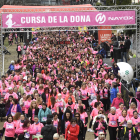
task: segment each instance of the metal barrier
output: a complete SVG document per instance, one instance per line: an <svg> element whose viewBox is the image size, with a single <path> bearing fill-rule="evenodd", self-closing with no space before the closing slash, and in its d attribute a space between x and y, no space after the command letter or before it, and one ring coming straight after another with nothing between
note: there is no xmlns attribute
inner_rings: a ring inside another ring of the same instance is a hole
<svg viewBox="0 0 140 140"><path fill-rule="evenodd" d="M124 104L128 110L129 106L129 99L128 95L130 91L129 91L122 83L121 88L122 97L124 101Z"/></svg>

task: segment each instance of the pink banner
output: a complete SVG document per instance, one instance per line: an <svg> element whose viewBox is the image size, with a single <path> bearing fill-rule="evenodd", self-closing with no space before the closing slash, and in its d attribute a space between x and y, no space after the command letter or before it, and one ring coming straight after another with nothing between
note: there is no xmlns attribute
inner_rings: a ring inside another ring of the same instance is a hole
<svg viewBox="0 0 140 140"><path fill-rule="evenodd" d="M1 26L5 28L9 28L34 27L51 27L74 26L95 26L114 25L126 25L135 24L135 11L115 11L101 12L97 12L93 11L95 12L68 12L50 13L19 13L3 14L2 17L3 25Z"/></svg>

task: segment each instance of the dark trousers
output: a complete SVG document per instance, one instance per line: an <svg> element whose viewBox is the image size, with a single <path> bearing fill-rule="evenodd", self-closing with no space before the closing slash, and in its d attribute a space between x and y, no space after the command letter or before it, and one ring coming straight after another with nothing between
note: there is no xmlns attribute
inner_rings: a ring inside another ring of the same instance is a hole
<svg viewBox="0 0 140 140"><path fill-rule="evenodd" d="M105 111L109 110L110 104L110 100L108 99L103 99L104 109Z"/></svg>
<svg viewBox="0 0 140 140"><path fill-rule="evenodd" d="M84 137L86 137L86 135L87 127L84 127Z"/></svg>
<svg viewBox="0 0 140 140"><path fill-rule="evenodd" d="M15 138L11 137L6 137L5 135L5 140L15 140Z"/></svg>
<svg viewBox="0 0 140 140"><path fill-rule="evenodd" d="M17 51L18 55L18 59L20 54L21 56L21 51Z"/></svg>
<svg viewBox="0 0 140 140"><path fill-rule="evenodd" d="M87 110L88 104L88 100L82 100L82 102L85 106Z"/></svg>
<svg viewBox="0 0 140 140"><path fill-rule="evenodd" d="M111 126L108 127L110 138L110 140L116 140L117 130L116 132L117 127L109 127Z"/></svg>
<svg viewBox="0 0 140 140"><path fill-rule="evenodd" d="M120 138L120 134L122 129L120 129L124 127L123 126L119 126L118 137L119 138Z"/></svg>
<svg viewBox="0 0 140 140"><path fill-rule="evenodd" d="M83 140L83 135L81 134L78 135L78 140Z"/></svg>
<svg viewBox="0 0 140 140"><path fill-rule="evenodd" d="M89 128L91 128L93 120L94 119L92 119L89 124Z"/></svg>
<svg viewBox="0 0 140 140"><path fill-rule="evenodd" d="M20 36L20 42L23 42L23 36Z"/></svg>

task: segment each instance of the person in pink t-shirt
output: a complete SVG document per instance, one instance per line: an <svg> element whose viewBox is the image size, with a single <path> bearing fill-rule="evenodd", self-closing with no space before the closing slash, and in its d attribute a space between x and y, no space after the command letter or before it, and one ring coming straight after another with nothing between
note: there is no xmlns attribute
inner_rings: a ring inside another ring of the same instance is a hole
<svg viewBox="0 0 140 140"><path fill-rule="evenodd" d="M137 110L136 109L136 106L134 102L131 102L129 109L127 110L127 114L130 119L133 117L133 111Z"/></svg>
<svg viewBox="0 0 140 140"><path fill-rule="evenodd" d="M74 111L75 103L72 102L72 98L70 97L68 98L68 102L65 106L66 109L69 105L71 108L72 114L74 114Z"/></svg>
<svg viewBox="0 0 140 140"><path fill-rule="evenodd" d="M16 93L14 93L12 87L10 87L8 88L9 92L9 93L6 94L4 98L5 101L7 102L10 95L11 95L16 99L18 99L18 97Z"/></svg>
<svg viewBox="0 0 140 140"><path fill-rule="evenodd" d="M123 115L120 115L118 119L119 125L118 138L120 138L120 134L122 129L127 126L127 122L129 119L129 117L127 115L127 111L126 110L122 110L121 114Z"/></svg>
<svg viewBox="0 0 140 140"><path fill-rule="evenodd" d="M103 107L104 106L102 102L100 100L100 95L97 95L97 99L93 100L90 104L92 108L94 108L95 102L100 102L101 103L101 107Z"/></svg>
<svg viewBox="0 0 140 140"><path fill-rule="evenodd" d="M84 112L83 106L79 106L78 109L79 114L80 112L80 117L81 121L83 121L85 131L84 132L84 138L86 136L87 126L88 120L88 116L86 112Z"/></svg>
<svg viewBox="0 0 140 140"><path fill-rule="evenodd" d="M106 122L104 120L104 115L100 114L99 114L96 119L96 123L95 121L93 128L95 137L96 139L98 137L100 132L104 132L106 135L107 126Z"/></svg>
<svg viewBox="0 0 140 140"><path fill-rule="evenodd" d="M17 48L18 58L19 60L19 55L21 55L21 45L19 45L21 44L17 45Z"/></svg>
<svg viewBox="0 0 140 140"><path fill-rule="evenodd" d="M28 110L30 106L32 100L30 99L32 99L31 96L32 95L27 95L27 100L25 102L25 114L27 115L28 114Z"/></svg>
<svg viewBox="0 0 140 140"><path fill-rule="evenodd" d="M56 112L59 114L59 104L56 102L55 97L51 97L51 109L52 115L55 111Z"/></svg>
<svg viewBox="0 0 140 140"><path fill-rule="evenodd" d="M138 112L136 111L133 112L133 117L131 118L132 122L132 123L134 126L138 131L139 133L140 131L140 117L138 116Z"/></svg>
<svg viewBox="0 0 140 140"><path fill-rule="evenodd" d="M81 91L82 95L83 99L82 97L82 102L85 106L87 109L88 103L88 97L89 99L88 94L88 90L86 88L86 84L84 82L82 85Z"/></svg>
<svg viewBox="0 0 140 140"><path fill-rule="evenodd" d="M108 127L109 126L108 128L110 137L110 140L116 140L117 131L119 130L118 127L118 115L116 113L116 108L115 107L111 107L111 110L109 114L108 115L109 123Z"/></svg>
<svg viewBox="0 0 140 140"><path fill-rule="evenodd" d="M8 139L12 140L12 138L15 138L15 131L16 125L13 121L13 119L12 115L8 115L7 117L7 121L4 123L3 128L3 135L5 131L5 140L9 140Z"/></svg>
<svg viewBox="0 0 140 140"><path fill-rule="evenodd" d="M92 124L94 117L98 115L98 111L101 110L101 103L99 102L95 102L94 108L91 113L90 116L90 122L88 131L93 132L91 129Z"/></svg>
<svg viewBox="0 0 140 140"><path fill-rule="evenodd" d="M41 134L41 129L45 126L41 123L40 123L37 115L35 115L34 118L34 123L32 125L32 129L35 129L37 133L36 132L36 136L42 135Z"/></svg>
<svg viewBox="0 0 140 140"><path fill-rule="evenodd" d="M56 128L58 133L60 134L61 126L61 120L58 119L58 115L55 111L53 114L53 124Z"/></svg>
<svg viewBox="0 0 140 140"><path fill-rule="evenodd" d="M32 125L34 122L34 116L37 115L38 115L39 109L37 105L36 101L33 100L30 105L30 106L28 110L28 114L27 115Z"/></svg>
<svg viewBox="0 0 140 140"><path fill-rule="evenodd" d="M16 124L16 129L18 129L22 127L25 119L25 115L23 114L20 115L20 119Z"/></svg>
<svg viewBox="0 0 140 140"><path fill-rule="evenodd" d="M37 133L36 129L32 127L29 120L27 120L29 119L25 120L22 127L18 129L16 129L15 133L18 134L24 134L24 138L31 140L32 140L32 135L36 135Z"/></svg>
<svg viewBox="0 0 140 140"><path fill-rule="evenodd" d="M120 108L116 109L116 114L119 116L123 115L122 114L122 110L124 109L124 105L121 101L121 103L119 103L119 107Z"/></svg>

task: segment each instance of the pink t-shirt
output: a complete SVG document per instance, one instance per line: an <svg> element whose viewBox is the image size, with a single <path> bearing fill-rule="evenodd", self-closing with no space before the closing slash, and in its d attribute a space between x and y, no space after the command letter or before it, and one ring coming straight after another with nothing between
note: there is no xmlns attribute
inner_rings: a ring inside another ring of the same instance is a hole
<svg viewBox="0 0 140 140"><path fill-rule="evenodd" d="M88 117L88 116L86 112L82 112L84 113L80 114L80 118L82 122L83 120L83 124L85 124L85 118ZM87 127L87 125L84 126Z"/></svg>
<svg viewBox="0 0 140 140"><path fill-rule="evenodd" d="M35 111L35 109L32 109L32 121L34 121Z"/></svg>
<svg viewBox="0 0 140 140"><path fill-rule="evenodd" d="M11 109L11 115L14 117L17 111L17 104L15 105L13 105Z"/></svg>
<svg viewBox="0 0 140 140"><path fill-rule="evenodd" d="M25 101L25 114L28 114L28 110L30 106L31 102L32 101L27 101L29 100Z"/></svg>
<svg viewBox="0 0 140 140"><path fill-rule="evenodd" d="M116 109L116 114L119 116L123 115L122 114L122 110L118 109Z"/></svg>
<svg viewBox="0 0 140 140"><path fill-rule="evenodd" d="M3 97L7 94L8 90L7 88L3 89L1 88L0 90L2 98Z"/></svg>
<svg viewBox="0 0 140 140"><path fill-rule="evenodd" d="M23 122L22 124L20 120L16 122L16 129L18 129L22 127L23 126Z"/></svg>
<svg viewBox="0 0 140 140"><path fill-rule="evenodd" d="M51 110L52 114L55 112L57 112L57 107L60 106L56 103L55 103L53 108L51 104Z"/></svg>
<svg viewBox="0 0 140 140"><path fill-rule="evenodd" d="M6 93L5 97L4 98L5 100L9 100L8 99L10 95L14 97L16 99L18 99L18 97L16 93L14 91L12 94Z"/></svg>
<svg viewBox="0 0 140 140"><path fill-rule="evenodd" d="M98 115L98 111L100 111L96 108L94 108L91 113L91 115L93 118L94 120L94 117Z"/></svg>
<svg viewBox="0 0 140 140"><path fill-rule="evenodd" d="M109 126L113 127L117 127L118 126L117 122L118 116L117 114L113 115L110 113L108 114L109 122Z"/></svg>
<svg viewBox="0 0 140 140"><path fill-rule="evenodd" d="M5 128L5 136L8 137L14 137L15 133L15 129L16 125L14 122L8 123L9 122L5 122L3 127Z"/></svg>
<svg viewBox="0 0 140 140"><path fill-rule="evenodd" d="M136 120L133 116L131 119L132 121L133 126L134 125L138 123L139 122L140 124L140 118L139 116ZM135 127L138 131L139 133L140 131L140 125L136 125Z"/></svg>
<svg viewBox="0 0 140 140"><path fill-rule="evenodd" d="M64 105L62 100L60 101L57 100L57 103L63 113L63 107Z"/></svg>
<svg viewBox="0 0 140 140"><path fill-rule="evenodd" d="M125 118L127 120L121 125L118 126L122 126L126 127L127 126L127 122L129 119L129 117L128 116L124 117L123 116L119 116L118 121L120 123L124 121Z"/></svg>
<svg viewBox="0 0 140 140"><path fill-rule="evenodd" d="M37 123L32 124L32 128L36 130L37 134L35 135L41 135L41 130L43 126L44 128L44 125L43 124L39 122L40 123L35 124Z"/></svg>
<svg viewBox="0 0 140 140"><path fill-rule="evenodd" d="M136 111L132 109L128 109L127 112L128 117L131 119L133 116L133 111Z"/></svg>
<svg viewBox="0 0 140 140"><path fill-rule="evenodd" d="M53 119L53 126L56 127L58 133L58 124L59 120L58 118L55 122Z"/></svg>
<svg viewBox="0 0 140 140"><path fill-rule="evenodd" d="M70 121L66 121L68 122L65 122L65 131L70 123Z"/></svg>
<svg viewBox="0 0 140 140"><path fill-rule="evenodd" d="M18 51L21 51L21 46L18 46Z"/></svg>
<svg viewBox="0 0 140 140"><path fill-rule="evenodd" d="M88 88L88 93L91 95L95 96L95 91L93 87L89 87L91 88Z"/></svg>
<svg viewBox="0 0 140 140"><path fill-rule="evenodd" d="M81 89L81 91L83 98L82 100L87 100L88 99L87 95L88 91L86 89L84 90Z"/></svg>

